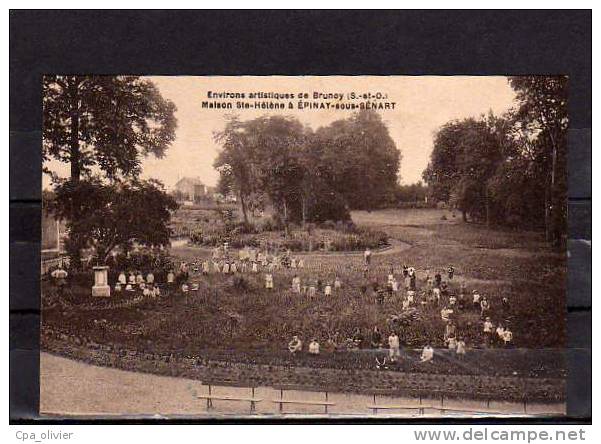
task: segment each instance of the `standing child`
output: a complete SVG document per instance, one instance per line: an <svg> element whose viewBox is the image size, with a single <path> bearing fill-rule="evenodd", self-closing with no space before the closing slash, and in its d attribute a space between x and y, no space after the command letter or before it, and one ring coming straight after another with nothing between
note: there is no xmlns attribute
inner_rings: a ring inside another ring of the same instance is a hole
<svg viewBox="0 0 601 444"><path fill-rule="evenodd" d="M389 337L388 339L389 349L389 357L391 362L396 362L399 357L400 359L400 341L398 336L396 332L392 332Z"/></svg>
<svg viewBox="0 0 601 444"><path fill-rule="evenodd" d="M371 263L371 259L372 253L370 249L369 248L366 248L365 252L364 250L364 260L365 264L369 266Z"/></svg>
<svg viewBox="0 0 601 444"><path fill-rule="evenodd" d="M338 276L336 276L334 282L334 289L337 291L341 289L342 282Z"/></svg>
<svg viewBox="0 0 601 444"><path fill-rule="evenodd" d="M460 337L456 345L456 353L458 357L458 358L463 359L466 353L466 345L464 340Z"/></svg>
<svg viewBox="0 0 601 444"><path fill-rule="evenodd" d="M295 274L292 280L292 291L295 293L300 293L301 282L300 278L296 275Z"/></svg>
<svg viewBox="0 0 601 444"><path fill-rule="evenodd" d="M273 290L274 286L273 280L273 276L271 273L267 273L265 276L265 288L270 291Z"/></svg>

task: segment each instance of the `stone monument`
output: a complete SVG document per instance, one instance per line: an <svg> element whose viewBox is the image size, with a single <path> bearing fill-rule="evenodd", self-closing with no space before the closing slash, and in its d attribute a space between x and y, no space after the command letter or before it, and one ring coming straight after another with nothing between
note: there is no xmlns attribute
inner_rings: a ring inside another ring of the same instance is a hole
<svg viewBox="0 0 601 444"><path fill-rule="evenodd" d="M95 283L92 289L92 296L103 297L110 297L110 287L108 284L108 266L93 266Z"/></svg>

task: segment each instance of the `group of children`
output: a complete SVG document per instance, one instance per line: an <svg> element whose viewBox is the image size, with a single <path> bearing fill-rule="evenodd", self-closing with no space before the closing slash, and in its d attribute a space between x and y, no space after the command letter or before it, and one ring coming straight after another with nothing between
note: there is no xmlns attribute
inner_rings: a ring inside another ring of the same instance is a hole
<svg viewBox="0 0 601 444"><path fill-rule="evenodd" d="M441 320L445 323L444 339L446 347L456 353L460 358L465 355L467 347L464 337L457 334L456 320L463 310L476 310L480 312L486 346L499 345L510 346L513 340L513 334L506 323L499 322L495 328L491 320L491 303L475 289L469 298L465 284L461 284L457 294L451 290L448 283L454 279L455 271L451 264L445 271L447 281L443 280L441 272L426 276L424 288L418 290L416 269L404 264L399 274L395 273L394 267L391 263L386 281L383 285L373 281L372 287L377 303L384 304L387 295L391 301L400 302L403 311L422 306L442 307L440 311ZM225 244L213 251L212 258L194 261L189 264L181 262L177 276L172 270L167 275L167 286L181 283L181 291L185 293L199 289L199 283L188 283L190 270L207 275L211 273L230 274L265 271L264 288L270 291L274 290L273 271L281 268L302 269L305 265L304 260L292 257L289 251L279 254L270 254L266 251L253 248L243 248L237 252L237 259L233 259L229 247ZM343 288L343 281L336 275L333 280L324 282L320 279L307 279L303 282L299 274L294 273L290 288L293 293L313 297L317 295L332 296ZM124 272L120 272L115 288L116 292L141 290L145 296L159 297L161 292L151 271L144 277L142 273L130 271L128 278ZM385 368L388 363L394 363L401 357L400 338L393 330L387 340L388 356L382 361L377 361L377 368ZM343 343L347 349L360 348L367 344L358 330ZM371 339L371 348L380 348L384 346L380 330L375 326ZM288 344L289 351L294 354L303 350L303 342L297 335ZM432 362L435 350L427 343L421 353L421 362ZM308 344L308 352L312 355L320 354L321 346L315 337ZM369 277L372 255L368 248L364 253L365 277ZM325 349L337 350L343 345L340 341L329 338ZM503 298L501 306L505 317L510 306L507 298ZM361 285L361 292L366 293L369 284Z"/></svg>
<svg viewBox="0 0 601 444"><path fill-rule="evenodd" d="M160 296L161 292L159 285L155 282L155 278L152 272L147 273L146 277L139 271L135 272L133 271L129 271L129 277L127 277L125 272L122 270L118 276L117 281L114 287L114 291L118 293L123 292L121 291L134 292L139 289L144 296L156 297Z"/></svg>
<svg viewBox="0 0 601 444"><path fill-rule="evenodd" d="M276 270L287 268L291 269L304 268L305 262L302 257L299 258L292 256L290 249L280 253L277 252L271 253L266 249L259 249L252 247L245 247L239 250L236 259L235 254L231 254L228 244L224 243L221 247L217 247L212 250L211 261L207 259L201 262L202 274L217 273L225 273L223 274L242 272L242 273L249 272L257 273L260 271L266 271L270 273Z"/></svg>
<svg viewBox="0 0 601 444"><path fill-rule="evenodd" d="M484 331L485 345L501 345L507 347L512 346L513 334L506 323L499 322L496 328L491 322L492 306L487 297L481 295L477 290L473 290L470 298L464 283L461 284L457 294L451 290L447 281L443 281L441 272L436 272L433 277L427 274L425 288L418 293L416 271L413 267L402 265L402 281L405 292L401 299L403 311L418 305L424 307L429 305L442 307L440 311L441 320L445 322L444 339L445 346L461 359L465 356L467 349L465 337L457 332L456 320L462 311L472 310L479 312ZM327 281L324 287L320 280L303 287L299 276L295 274L292 280L292 292L313 295L323 289L323 295L332 295L332 289L339 290L342 286L341 280L336 275L333 286ZM374 282L373 289L378 303L383 304L387 294L393 301L401 291L401 286L391 265L385 285ZM388 356L381 361L376 357L376 368L386 368L389 363L397 362L401 356L400 338L394 330L388 338ZM432 362L434 358L434 350L429 343L421 350L420 362ZM377 325L372 333L371 344L372 348L382 348L382 336ZM302 341L295 335L288 346L291 353L297 353L302 350ZM361 333L356 331L352 338L347 339L346 343L358 348L364 342ZM505 318L509 315L509 301L505 296L501 302L501 315ZM317 339L313 338L310 343L309 354L319 354L320 347ZM371 262L371 252L367 249L364 255L366 271L364 276L368 275ZM449 282L453 280L455 273L455 268L451 264L445 271ZM331 346L331 337L326 345ZM367 288L362 288L363 294Z"/></svg>

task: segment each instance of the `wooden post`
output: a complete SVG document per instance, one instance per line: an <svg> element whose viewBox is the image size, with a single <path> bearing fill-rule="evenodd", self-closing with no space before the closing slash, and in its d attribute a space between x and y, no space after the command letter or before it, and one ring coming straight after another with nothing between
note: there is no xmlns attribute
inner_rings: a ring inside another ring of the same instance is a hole
<svg viewBox="0 0 601 444"><path fill-rule="evenodd" d="M209 397L207 399L207 409L212 409L213 407L211 396L212 396L212 389L210 384L209 383L208 389L209 393Z"/></svg>
<svg viewBox="0 0 601 444"><path fill-rule="evenodd" d="M283 411L283 404L281 401L279 404L279 410L281 414ZM283 388L280 388L280 399L283 400Z"/></svg>
<svg viewBox="0 0 601 444"><path fill-rule="evenodd" d="M256 404L254 400L255 396L255 386L251 387L251 399L252 399L250 403L250 412L251 414L255 412L256 410Z"/></svg>

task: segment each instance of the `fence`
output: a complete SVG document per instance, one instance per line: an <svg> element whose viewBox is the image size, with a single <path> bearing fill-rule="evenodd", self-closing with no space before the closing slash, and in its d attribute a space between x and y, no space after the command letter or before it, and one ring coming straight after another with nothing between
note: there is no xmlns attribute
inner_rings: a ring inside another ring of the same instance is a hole
<svg viewBox="0 0 601 444"><path fill-rule="evenodd" d="M440 394L423 399L422 397L409 399L401 398L392 398L388 395L377 394L369 395L353 394L360 399L345 407L331 398L331 392L318 390L304 390L296 386L286 387L263 388L274 392L271 396L256 397L257 387L251 386L247 387L236 385L237 388L249 390L249 395L216 394L217 389L221 387L222 391L232 387L224 384L220 386L213 383L208 385L208 394L199 395L195 398L206 401L206 412L214 409L213 401L223 401L249 403L249 414L257 414L257 404L267 402L277 407L272 410L266 406L262 409L262 413L277 414L293 413L284 411L284 406L312 406L323 408L322 414L336 413L343 414L364 412L376 415L384 411L388 413L395 412L402 412L415 416L443 415L490 416L546 416L557 415L560 411L552 410L543 413L530 412L527 401L512 403L512 409L491 409L491 402L496 401L495 398L481 398L477 400L468 398L452 398L454 402L449 402L450 398ZM311 393L320 394L322 399L315 399L315 396L306 398L302 395ZM284 395L287 390L301 392L294 397ZM482 402L482 408L472 406L475 401ZM331 408L339 406L338 411L332 412ZM461 406L462 401L465 404L473 404Z"/></svg>
<svg viewBox="0 0 601 444"><path fill-rule="evenodd" d="M54 269L59 267L63 268L67 268L69 265L69 256L60 256L55 258L47 259L41 261L41 276L45 276L50 271Z"/></svg>

